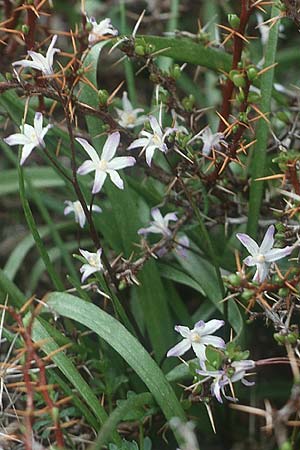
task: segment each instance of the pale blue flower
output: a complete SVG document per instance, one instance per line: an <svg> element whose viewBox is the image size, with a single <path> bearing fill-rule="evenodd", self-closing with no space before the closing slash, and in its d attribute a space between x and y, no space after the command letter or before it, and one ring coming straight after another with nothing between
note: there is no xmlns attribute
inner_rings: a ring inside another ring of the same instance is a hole
<svg viewBox="0 0 300 450"><path fill-rule="evenodd" d="M91 159L86 161L78 168L77 173L81 175L87 174L95 170L95 177L92 192L94 194L98 193L101 189L108 174L112 182L120 189L124 189L124 183L117 171L124 168L129 167L134 165L136 161L133 157L114 157L120 142L120 132L114 132L113 134L109 135L104 145L101 157L101 159L95 149L84 139L78 137L76 139L89 155Z"/></svg>
<svg viewBox="0 0 300 450"><path fill-rule="evenodd" d="M92 274L96 272L101 272L105 269L104 268L101 261L102 248L98 249L96 253L92 253L86 250L79 249L80 252L87 262L79 269L82 274L81 282L83 282Z"/></svg>
<svg viewBox="0 0 300 450"><path fill-rule="evenodd" d="M138 230L138 234L147 234L152 233L157 234L161 234L165 237L169 237L173 234L169 228L169 222L172 221L176 221L178 220L177 216L175 212L168 213L164 216L163 216L158 208L153 208L151 211L151 216L152 214L153 221L150 222L150 226L146 228L142 228Z"/></svg>
<svg viewBox="0 0 300 450"><path fill-rule="evenodd" d="M213 319L206 323L202 320L197 322L192 330L185 326L175 326L175 331L181 334L184 339L179 343L170 349L167 354L167 357L174 356L180 356L187 352L191 347L201 362L206 362L206 346L210 345L214 347L224 349L225 347L225 343L223 339L212 334L224 325L224 321Z"/></svg>
<svg viewBox="0 0 300 450"><path fill-rule="evenodd" d="M263 282L266 278L268 274L269 269L272 262L279 260L289 255L292 251L294 247L292 246L287 246L283 248L273 248L274 242L274 235L275 229L273 224L267 230L262 242L260 246L249 236L247 234L239 233L236 235L239 240L247 249L251 256L249 256L244 259L244 263L248 266L256 266L256 272L252 280L258 282Z"/></svg>
<svg viewBox="0 0 300 450"><path fill-rule="evenodd" d="M58 36L54 35L52 39L48 49L45 57L40 53L35 52L31 50L27 51L27 54L31 57L32 61L24 59L12 63L13 66L18 66L29 67L34 69L39 70L45 75L49 75L53 74L53 62L54 56L56 52L60 52L60 49L54 47Z"/></svg>
<svg viewBox="0 0 300 450"><path fill-rule="evenodd" d="M206 382L212 377L213 379L211 386L211 394L221 403L223 403L222 394L227 400L234 401L238 400L234 397L228 396L225 391L225 387L240 380L245 386L252 386L255 382L250 382L245 378L247 369L248 370L255 368L255 362L251 360L243 360L241 361L235 361L229 366L224 369L219 370L215 371L203 370L197 370L197 373L205 377L199 384ZM234 374L229 375L228 369L234 369Z"/></svg>
<svg viewBox="0 0 300 450"><path fill-rule="evenodd" d="M25 124L20 127L21 133L13 134L3 139L5 143L11 146L18 145L23 145L21 152L20 164L23 165L28 156L29 156L34 148L38 147L45 148L44 138L49 129L53 126L49 124L45 127L43 127L43 116L41 112L36 112L34 119L34 126Z"/></svg>
<svg viewBox="0 0 300 450"><path fill-rule="evenodd" d="M81 228L83 228L86 222L86 217L82 206L79 200L73 202L71 201L66 200L65 202L66 206L64 210L64 215L67 215L74 212L75 222L79 224ZM98 213L102 212L102 210L99 206L95 205L92 205L92 211Z"/></svg>
<svg viewBox="0 0 300 450"><path fill-rule="evenodd" d="M87 22L91 24L92 25L92 29L90 33L89 32L88 40L90 44L93 44L103 38L103 36L109 35L113 36L117 36L119 31L115 28L113 26L110 18L106 18L101 21L98 24L94 17L88 18L87 16Z"/></svg>

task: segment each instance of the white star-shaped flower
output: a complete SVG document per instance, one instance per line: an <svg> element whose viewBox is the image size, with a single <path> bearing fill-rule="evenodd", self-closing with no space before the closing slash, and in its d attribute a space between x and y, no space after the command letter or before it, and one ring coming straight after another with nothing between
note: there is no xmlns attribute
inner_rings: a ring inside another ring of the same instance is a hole
<svg viewBox="0 0 300 450"><path fill-rule="evenodd" d="M287 246L284 248L273 248L274 242L274 235L275 229L273 224L267 230L262 242L260 246L249 236L247 234L239 233L236 235L239 240L247 249L251 256L246 257L243 262L248 266L256 266L256 272L252 280L258 282L263 282L266 278L268 274L269 268L272 262L279 260L289 255L292 251L294 247L292 246Z"/></svg>
<svg viewBox="0 0 300 450"><path fill-rule="evenodd" d="M142 228L138 230L138 234L146 234L150 233L161 234L165 237L170 237L172 233L170 229L169 228L169 221L176 221L178 220L177 216L175 212L168 213L163 217L159 209L154 207L151 211L152 218L154 219L154 220L150 222L150 226L146 228Z"/></svg>
<svg viewBox="0 0 300 450"><path fill-rule="evenodd" d="M213 134L209 126L207 126L193 137L192 138L188 143L189 144L196 140L198 138L202 139L203 145L202 151L203 155L208 156L210 153L212 149L219 150L221 145L221 144L226 147L228 147L228 145L224 137L223 133L218 132L214 133Z"/></svg>
<svg viewBox="0 0 300 450"><path fill-rule="evenodd" d="M74 202L66 200L65 203L67 205L64 210L64 215L67 215L71 213L74 213L75 218L75 222L79 224L81 228L83 228L85 224L86 220L86 217L82 206L79 200L78 200ZM100 207L96 205L92 205L92 211L99 213L103 211Z"/></svg>
<svg viewBox="0 0 300 450"><path fill-rule="evenodd" d="M41 112L36 112L34 119L34 126L26 124L20 127L21 133L12 134L6 138L4 138L4 142L11 146L18 145L23 145L21 153L21 157L20 164L22 165L35 147L45 148L44 138L49 129L53 126L49 124L43 128L43 116Z"/></svg>
<svg viewBox="0 0 300 450"><path fill-rule="evenodd" d="M45 75L49 75L53 74L53 67L52 69L54 56L55 52L60 52L60 49L54 47L58 36L54 35L48 49L45 57L41 54L30 50L26 53L31 57L32 61L24 59L12 63L13 66L18 66L29 67L34 69L39 70Z"/></svg>
<svg viewBox="0 0 300 450"><path fill-rule="evenodd" d="M79 249L80 252L82 256L86 259L87 263L83 264L83 266L79 269L82 274L81 282L83 283L90 275L96 272L101 272L105 269L104 268L101 261L102 248L98 249L96 253L92 253L86 250Z"/></svg>
<svg viewBox="0 0 300 450"><path fill-rule="evenodd" d="M160 113L160 122L153 116L149 116L150 125L152 129L152 133L144 130L139 134L143 137L137 139L132 142L128 148L130 150L137 148L142 147L142 152L146 152L146 161L149 166L151 166L153 156L156 149L164 153L168 150L167 146L165 142L166 138L176 129L172 128L168 128L164 131L162 130L161 117Z"/></svg>
<svg viewBox="0 0 300 450"><path fill-rule="evenodd" d="M183 340L168 351L167 357L174 356L180 356L187 352L191 347L198 358L199 358L200 362L205 362L207 358L206 357L206 346L210 345L214 347L224 349L225 347L225 343L223 339L216 336L212 336L212 334L224 325L224 321L220 320L213 319L206 323L203 321L198 321L195 326L192 330L185 326L175 326L175 330L183 336Z"/></svg>
<svg viewBox="0 0 300 450"><path fill-rule="evenodd" d="M127 92L125 90L122 97L122 103L123 109L115 108L118 115L118 121L119 125L125 128L133 128L144 123L145 117L146 116L142 116L138 117L138 114L144 110L142 108L138 108L134 109L131 103L128 98Z"/></svg>
<svg viewBox="0 0 300 450"><path fill-rule="evenodd" d="M124 168L129 167L134 165L136 161L134 157L119 157L113 158L120 143L120 132L114 132L113 134L109 135L104 145L101 157L101 159L95 149L84 139L80 138L76 138L77 142L79 142L88 154L91 159L86 161L78 168L77 173L81 175L87 174L95 170L95 177L92 192L94 194L98 193L101 189L108 174L112 182L120 189L124 189L124 183L117 171Z"/></svg>
<svg viewBox="0 0 300 450"><path fill-rule="evenodd" d="M92 25L92 29L90 33L89 32L88 40L90 44L94 44L96 42L100 40L106 35L117 36L118 34L118 30L111 25L111 20L110 18L106 18L99 22L99 25L97 22L94 17L88 18L87 16L87 22L91 24Z"/></svg>
<svg viewBox="0 0 300 450"><path fill-rule="evenodd" d="M251 360L234 361L230 366L225 369L215 371L203 370L197 370L197 373L205 377L205 378L201 383L206 381L210 378L213 378L213 381L211 385L211 394L221 403L223 403L222 394L227 400L235 402L239 400L237 398L226 395L225 388L226 386L236 382L240 381L246 386L250 386L254 385L254 382L250 382L245 378L247 370L253 369L255 366L255 362ZM229 375L228 372L229 369L234 369L234 373Z"/></svg>

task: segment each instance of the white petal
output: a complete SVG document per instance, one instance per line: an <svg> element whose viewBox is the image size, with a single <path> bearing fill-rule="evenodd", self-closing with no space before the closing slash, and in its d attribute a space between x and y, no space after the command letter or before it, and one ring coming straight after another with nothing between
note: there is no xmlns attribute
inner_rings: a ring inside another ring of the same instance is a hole
<svg viewBox="0 0 300 450"><path fill-rule="evenodd" d="M90 257L91 257L95 254L86 250L80 249L79 250L79 251L84 258L88 261Z"/></svg>
<svg viewBox="0 0 300 450"><path fill-rule="evenodd" d="M202 336L207 335L209 335L213 333L223 326L225 321L221 320L214 319L209 321L202 327L197 327L196 331Z"/></svg>
<svg viewBox="0 0 300 450"><path fill-rule="evenodd" d="M85 175L95 170L95 166L94 162L90 160L87 160L83 162L81 166L77 169L77 173L81 175Z"/></svg>
<svg viewBox="0 0 300 450"><path fill-rule="evenodd" d="M37 135L39 137L41 136L43 129L43 116L41 112L36 112L34 119L34 128Z"/></svg>
<svg viewBox="0 0 300 450"><path fill-rule="evenodd" d="M252 267L250 266L254 266L258 263L256 263L256 259L252 256L249 256L247 257L242 261L246 264L246 265Z"/></svg>
<svg viewBox="0 0 300 450"><path fill-rule="evenodd" d="M92 205L92 211L95 212L100 213L102 212L102 208L96 205Z"/></svg>
<svg viewBox="0 0 300 450"><path fill-rule="evenodd" d="M80 268L80 272L83 274L81 280L82 283L92 274L98 271L98 269L89 265L90 264L85 264Z"/></svg>
<svg viewBox="0 0 300 450"><path fill-rule="evenodd" d="M147 138L140 138L135 140L128 146L127 150L135 149L136 148L143 147L149 144L149 139Z"/></svg>
<svg viewBox="0 0 300 450"><path fill-rule="evenodd" d="M20 60L13 63L12 64L13 66L17 66L20 65L20 66L32 68L37 70L41 70L41 65L35 62L27 60L23 59L25 60Z"/></svg>
<svg viewBox="0 0 300 450"><path fill-rule="evenodd" d="M274 225L270 225L267 230L264 237L261 245L259 251L261 254L265 254L266 253L273 247L274 243L274 234L275 230Z"/></svg>
<svg viewBox="0 0 300 450"><path fill-rule="evenodd" d="M85 139L81 138L76 138L75 140L83 147L90 157L93 162L98 163L100 162L100 159L98 154L96 151Z"/></svg>
<svg viewBox="0 0 300 450"><path fill-rule="evenodd" d="M190 329L188 327L184 326L177 325L174 327L175 331L176 331L181 334L184 338L189 338L189 337L191 333Z"/></svg>
<svg viewBox="0 0 300 450"><path fill-rule="evenodd" d="M153 115L149 116L149 119L151 127L154 133L158 135L160 137L162 137L162 131L160 126L157 120Z"/></svg>
<svg viewBox="0 0 300 450"><path fill-rule="evenodd" d="M178 220L177 216L175 212L171 212L173 213L167 213L165 217L164 216L164 221L166 224L167 227L169 222L170 221L176 221Z"/></svg>
<svg viewBox="0 0 300 450"><path fill-rule="evenodd" d="M30 141L28 138L28 137L21 133L17 133L9 136L8 137L3 139L6 144L11 146L18 145L24 145L30 143Z"/></svg>
<svg viewBox="0 0 300 450"><path fill-rule="evenodd" d="M117 171L113 170L108 170L108 173L112 182L120 189L124 189L124 183Z"/></svg>
<svg viewBox="0 0 300 450"><path fill-rule="evenodd" d="M188 339L183 339L182 341L170 349L167 353L167 357L176 356L180 356L187 352L190 349L191 345Z"/></svg>
<svg viewBox="0 0 300 450"><path fill-rule="evenodd" d="M73 212L74 212L74 210L73 206L69 205L65 207L64 211L64 215L67 215Z"/></svg>
<svg viewBox="0 0 300 450"><path fill-rule="evenodd" d="M204 335L206 336L202 336L201 341L204 345L212 345L213 347L225 349L225 343L223 339L219 337L210 335Z"/></svg>
<svg viewBox="0 0 300 450"><path fill-rule="evenodd" d="M56 35L54 35L52 39L46 54L46 57L50 72L51 73L53 72L52 68L53 64L53 60L54 56L55 53L60 51L60 49L54 48L54 46L56 42L58 36Z"/></svg>
<svg viewBox="0 0 300 450"><path fill-rule="evenodd" d="M146 228L142 228L138 230L138 233L139 235L144 234L154 233L155 234L163 234L163 232L161 228L155 225L152 225Z"/></svg>
<svg viewBox="0 0 300 450"><path fill-rule="evenodd" d="M266 260L267 262L271 262L279 260L289 255L290 255L293 250L293 248L292 246L288 246L284 248L275 248L268 251L265 255Z"/></svg>
<svg viewBox="0 0 300 450"><path fill-rule="evenodd" d="M146 161L149 167L150 165L151 167L151 164L154 152L156 148L157 147L152 145L146 148Z"/></svg>
<svg viewBox="0 0 300 450"><path fill-rule="evenodd" d="M126 91L123 92L122 100L123 110L127 112L132 112L133 110L132 104L131 103L128 98L128 95Z"/></svg>
<svg viewBox="0 0 300 450"><path fill-rule="evenodd" d="M117 157L108 162L108 169L111 170L119 170L128 167L133 166L136 162L135 158L133 157Z"/></svg>
<svg viewBox="0 0 300 450"><path fill-rule="evenodd" d="M86 220L86 217L84 212L82 208L82 211L75 213L76 222L79 223L80 227L83 228L85 224Z"/></svg>
<svg viewBox="0 0 300 450"><path fill-rule="evenodd" d="M54 126L52 124L48 124L47 126L43 128L40 136L37 137L39 137L41 142L43 142L43 140L45 136L49 130L50 129Z"/></svg>
<svg viewBox="0 0 300 450"><path fill-rule="evenodd" d="M119 132L115 132L108 136L108 137L104 145L101 157L101 161L102 160L110 161L113 157L115 154L120 142L120 134Z"/></svg>
<svg viewBox="0 0 300 450"><path fill-rule="evenodd" d="M33 143L29 144L25 144L22 149L21 154L20 166L21 164L22 166L29 155L30 155L32 151L35 147L35 144L31 144Z"/></svg>
<svg viewBox="0 0 300 450"><path fill-rule="evenodd" d="M97 170L95 172L95 177L92 192L92 194L94 194L98 193L101 189L104 183L107 176L107 173L103 171Z"/></svg>
<svg viewBox="0 0 300 450"><path fill-rule="evenodd" d="M261 283L267 278L270 265L265 263L260 263L258 264L257 265L257 269L255 274L253 278L253 282L254 281Z"/></svg>
<svg viewBox="0 0 300 450"><path fill-rule="evenodd" d="M252 256L256 256L258 254L259 250L259 248L257 244L251 237L246 234L242 233L237 233L237 237L244 246L245 246L248 251Z"/></svg>
<svg viewBox="0 0 300 450"><path fill-rule="evenodd" d="M192 347L197 357L202 361L206 361L205 345L196 342L192 342Z"/></svg>
<svg viewBox="0 0 300 450"><path fill-rule="evenodd" d="M152 208L151 211L151 215L154 220L154 221L158 222L163 223L163 217L159 209L157 208Z"/></svg>

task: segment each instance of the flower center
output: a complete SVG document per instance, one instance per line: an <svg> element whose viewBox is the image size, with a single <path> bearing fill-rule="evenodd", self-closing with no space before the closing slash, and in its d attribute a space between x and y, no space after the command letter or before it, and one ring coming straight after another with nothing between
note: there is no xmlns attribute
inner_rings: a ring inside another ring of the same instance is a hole
<svg viewBox="0 0 300 450"><path fill-rule="evenodd" d="M191 335L191 341L197 343L199 343L201 340L201 338L198 333L194 332L192 332Z"/></svg>
<svg viewBox="0 0 300 450"><path fill-rule="evenodd" d="M74 209L78 215L79 214L82 212L82 207L80 201L76 201L75 203L74 201Z"/></svg>
<svg viewBox="0 0 300 450"><path fill-rule="evenodd" d="M30 139L32 142L39 143L39 140L37 135L35 131L32 131L30 135Z"/></svg>
<svg viewBox="0 0 300 450"><path fill-rule="evenodd" d="M155 133L153 136L152 140L155 145L160 145L161 143L161 139L159 135Z"/></svg>
<svg viewBox="0 0 300 450"><path fill-rule="evenodd" d="M108 167L108 162L105 160L100 160L99 164L98 165L99 170L106 171Z"/></svg>
<svg viewBox="0 0 300 450"><path fill-rule="evenodd" d="M89 257L88 261L89 265L93 267L98 268L99 264L98 262L98 258L97 255L93 255Z"/></svg>
<svg viewBox="0 0 300 450"><path fill-rule="evenodd" d="M258 263L264 263L265 261L266 260L264 255L260 254L258 255L257 255L256 259Z"/></svg>
<svg viewBox="0 0 300 450"><path fill-rule="evenodd" d="M129 113L128 115L127 113L126 121L128 125L131 125L135 123L136 119L135 115L131 113Z"/></svg>

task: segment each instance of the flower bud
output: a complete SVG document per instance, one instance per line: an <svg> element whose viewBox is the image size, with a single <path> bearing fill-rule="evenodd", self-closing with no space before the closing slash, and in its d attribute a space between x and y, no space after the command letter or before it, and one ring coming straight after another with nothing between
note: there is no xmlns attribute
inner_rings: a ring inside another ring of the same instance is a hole
<svg viewBox="0 0 300 450"><path fill-rule="evenodd" d="M146 52L145 53L145 49L143 45L138 44L137 46L136 44L134 48L136 55L140 56L144 56Z"/></svg>
<svg viewBox="0 0 300 450"><path fill-rule="evenodd" d="M237 100L241 103L245 100L245 96L244 91L240 88L238 93L236 97Z"/></svg>
<svg viewBox="0 0 300 450"><path fill-rule="evenodd" d="M242 294L241 297L244 301L249 302L253 296L253 291L249 289L245 289Z"/></svg>
<svg viewBox="0 0 300 450"><path fill-rule="evenodd" d="M27 24L23 24L21 27L21 30L23 34L27 35L29 32L30 28Z"/></svg>
<svg viewBox="0 0 300 450"><path fill-rule="evenodd" d="M91 22L87 22L85 26L86 31L91 32L93 29L93 24Z"/></svg>
<svg viewBox="0 0 300 450"><path fill-rule="evenodd" d="M258 75L257 76L258 72L257 69L255 67L251 66L252 67L249 67L247 71L247 75L249 80L252 81L256 79Z"/></svg>
<svg viewBox="0 0 300 450"><path fill-rule="evenodd" d="M293 332L287 335L287 341L291 344L296 344L297 340L298 340L299 336L297 333Z"/></svg>
<svg viewBox="0 0 300 450"><path fill-rule="evenodd" d="M109 99L109 94L107 90L103 89L98 91L98 97L99 103L101 106L105 106L107 103L108 97Z"/></svg>
<svg viewBox="0 0 300 450"><path fill-rule="evenodd" d="M277 342L281 345L283 345L286 341L286 336L285 336L280 333L274 333L273 336L276 342Z"/></svg>
<svg viewBox="0 0 300 450"><path fill-rule="evenodd" d="M236 286L240 286L241 282L241 277L237 274L230 274L227 279L228 279L228 281L231 285Z"/></svg>
<svg viewBox="0 0 300 450"><path fill-rule="evenodd" d="M181 70L179 65L177 64L176 64L171 68L170 73L170 75L176 80L180 78L181 74Z"/></svg>
<svg viewBox="0 0 300 450"><path fill-rule="evenodd" d="M187 97L183 98L182 103L183 106L186 111L192 111L195 101L195 99L193 95L192 94Z"/></svg>
<svg viewBox="0 0 300 450"><path fill-rule="evenodd" d="M244 77L243 74L240 73L238 74L233 75L232 80L232 81L236 87L241 87L241 88L246 86L246 82Z"/></svg>
<svg viewBox="0 0 300 450"><path fill-rule="evenodd" d="M228 22L233 29L238 29L240 25L240 18L235 14L228 14L227 18L228 20Z"/></svg>
<svg viewBox="0 0 300 450"><path fill-rule="evenodd" d="M150 54L154 52L155 50L155 45L151 44L146 44L146 49L145 49L147 54Z"/></svg>
<svg viewBox="0 0 300 450"><path fill-rule="evenodd" d="M258 93L254 92L249 92L248 97L248 103L257 103L261 100L261 96Z"/></svg>
<svg viewBox="0 0 300 450"><path fill-rule="evenodd" d="M289 292L290 291L286 288L280 288L278 292L279 296L284 298L288 296Z"/></svg>

